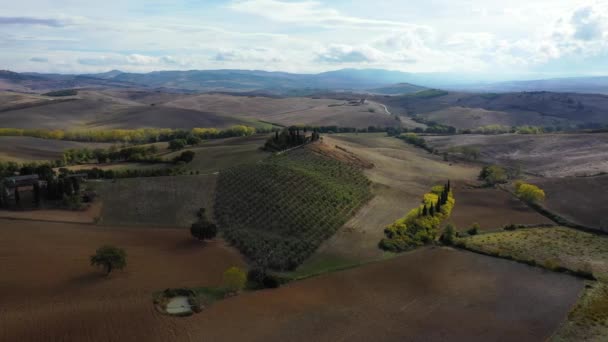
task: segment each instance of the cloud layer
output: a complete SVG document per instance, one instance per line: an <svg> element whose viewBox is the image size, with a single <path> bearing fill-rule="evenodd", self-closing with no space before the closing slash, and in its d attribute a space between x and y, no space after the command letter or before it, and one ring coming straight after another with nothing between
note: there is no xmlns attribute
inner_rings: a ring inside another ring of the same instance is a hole
<svg viewBox="0 0 608 342"><path fill-rule="evenodd" d="M172 69L208 69L229 68L275 70L295 72L316 72L345 67L384 68L415 72L458 72L503 77L549 75L608 74L608 17L607 1L539 0L531 4L527 1L513 0L507 5L478 0L459 2L444 0L416 4L393 0L378 2L366 0L341 1L281 0L241 0L200 4L185 0L125 1L112 0L88 4L66 0L56 0L53 4L40 0L25 0L0 10L0 67L21 71L62 72L97 72L115 69L138 72ZM27 18L18 13L31 13Z"/></svg>

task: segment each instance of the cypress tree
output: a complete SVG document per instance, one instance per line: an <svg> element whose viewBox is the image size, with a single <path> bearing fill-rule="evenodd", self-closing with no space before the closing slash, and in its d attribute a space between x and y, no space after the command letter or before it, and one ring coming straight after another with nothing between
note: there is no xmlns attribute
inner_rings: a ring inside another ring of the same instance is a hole
<svg viewBox="0 0 608 342"><path fill-rule="evenodd" d="M429 211L430 216L434 216L435 210L434 206L431 202L431 205Z"/></svg>
<svg viewBox="0 0 608 342"><path fill-rule="evenodd" d="M439 214L441 210L441 201L438 201L436 205L436 210Z"/></svg>
<svg viewBox="0 0 608 342"><path fill-rule="evenodd" d="M426 205L426 203L423 207L422 215L425 216L427 216L428 212L428 210Z"/></svg>

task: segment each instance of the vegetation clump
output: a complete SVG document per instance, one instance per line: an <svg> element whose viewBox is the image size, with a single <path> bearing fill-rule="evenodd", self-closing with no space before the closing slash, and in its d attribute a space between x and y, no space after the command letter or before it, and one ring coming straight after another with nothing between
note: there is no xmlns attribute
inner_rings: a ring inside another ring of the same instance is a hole
<svg viewBox="0 0 608 342"><path fill-rule="evenodd" d="M545 199L545 192L537 186L519 181L515 183L515 188L516 194L519 198L528 203L537 203Z"/></svg>
<svg viewBox="0 0 608 342"><path fill-rule="evenodd" d="M259 163L242 165L223 171L219 174L214 211L217 223L224 237L255 263L268 265L268 269L281 270L292 270L314 252L321 243L328 238L354 214L356 210L371 198L370 183L359 168L316 153L310 149L304 148L273 156Z"/></svg>
<svg viewBox="0 0 608 342"><path fill-rule="evenodd" d="M208 220L205 213L205 208L201 208L198 213L198 221L192 224L190 229L191 235L199 240L207 240L215 238L217 234L217 226L213 223Z"/></svg>
<svg viewBox="0 0 608 342"><path fill-rule="evenodd" d="M247 280L247 276L245 272L241 269L237 267L231 267L224 272L223 277L223 286L227 292L227 293L232 294L236 294L245 288L245 285Z"/></svg>
<svg viewBox="0 0 608 342"><path fill-rule="evenodd" d="M452 210L455 203L449 180L445 185L434 186L431 191L425 195L420 206L413 209L403 218L386 227L384 231L385 237L380 243L380 247L385 250L396 252L405 251L434 241L437 237L441 222L450 216Z"/></svg>
<svg viewBox="0 0 608 342"><path fill-rule="evenodd" d="M92 266L96 266L103 267L105 270L107 276L115 269L123 269L126 265L126 260L127 256L125 250L109 245L100 247L95 254L90 257L90 262Z"/></svg>
<svg viewBox="0 0 608 342"><path fill-rule="evenodd" d="M263 148L268 151L282 151L314 141L319 140L320 136L316 130L312 131L311 135L307 136L308 127L301 128L297 126L294 126L283 129L282 131L275 131L274 135L267 140Z"/></svg>
<svg viewBox="0 0 608 342"><path fill-rule="evenodd" d="M478 179L484 181L487 186L494 186L498 184L502 184L507 183L508 179L508 175L504 168L497 165L491 165L483 167L480 173Z"/></svg>

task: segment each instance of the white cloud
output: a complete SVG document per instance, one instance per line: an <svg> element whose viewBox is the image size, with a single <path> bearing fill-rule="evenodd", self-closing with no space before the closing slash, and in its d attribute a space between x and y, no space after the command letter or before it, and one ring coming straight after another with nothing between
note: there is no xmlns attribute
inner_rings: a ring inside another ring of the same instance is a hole
<svg viewBox="0 0 608 342"><path fill-rule="evenodd" d="M324 5L318 1L302 1L292 2L273 0L244 0L234 2L228 6L234 10L264 17L279 22L295 23L305 25L321 25L329 27L344 26L348 27L357 26L372 27L376 26L383 27L408 27L412 25L406 23L394 21L370 19L346 15L336 10Z"/></svg>

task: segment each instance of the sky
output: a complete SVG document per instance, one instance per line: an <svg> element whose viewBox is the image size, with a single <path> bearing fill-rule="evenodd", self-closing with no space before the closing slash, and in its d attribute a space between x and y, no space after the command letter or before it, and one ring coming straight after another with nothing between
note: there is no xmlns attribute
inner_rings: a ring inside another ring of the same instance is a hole
<svg viewBox="0 0 608 342"><path fill-rule="evenodd" d="M344 68L379 68L409 72L447 72L492 79L512 79L599 75L608 75L608 0L500 0L431 0L417 1L395 0L342 0L328 1L306 0L238 0L230 1L208 0L115 0L93 1L71 0L0 0L0 68L23 72L92 73L116 69L131 72L146 72L160 70L223 69L249 69L303 73L313 73Z"/></svg>

